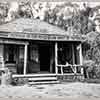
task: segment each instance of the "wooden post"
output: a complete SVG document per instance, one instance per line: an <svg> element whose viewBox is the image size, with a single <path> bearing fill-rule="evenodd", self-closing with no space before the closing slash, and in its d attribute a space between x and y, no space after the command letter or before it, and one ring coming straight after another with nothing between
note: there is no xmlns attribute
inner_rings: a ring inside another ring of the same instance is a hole
<svg viewBox="0 0 100 100"><path fill-rule="evenodd" d="M53 55L54 50L53 52L53 46L51 44L50 48L51 46L50 51L50 55L51 53L50 58L50 73L54 72L53 71L53 64L54 60Z"/></svg>
<svg viewBox="0 0 100 100"><path fill-rule="evenodd" d="M72 43L72 54L73 60L73 64L75 64L75 55L74 52L75 54L74 49L74 45Z"/></svg>
<svg viewBox="0 0 100 100"><path fill-rule="evenodd" d="M5 69L4 58L4 45L2 44L0 44L0 70L2 74L1 77L1 85L4 86L6 85L6 81L7 75L6 74L8 73L5 73Z"/></svg>
<svg viewBox="0 0 100 100"><path fill-rule="evenodd" d="M80 57L80 64L81 66L83 62L82 51L82 44L80 42L80 49L79 53Z"/></svg>
<svg viewBox="0 0 100 100"><path fill-rule="evenodd" d="M24 76L26 73L27 61L27 49L28 45L26 44L25 43L24 55Z"/></svg>
<svg viewBox="0 0 100 100"><path fill-rule="evenodd" d="M4 68L4 53L5 55L4 50L4 45L2 44L0 44L0 63L1 61L0 65L0 69L1 67Z"/></svg>
<svg viewBox="0 0 100 100"><path fill-rule="evenodd" d="M61 66L61 73L63 76L63 66Z"/></svg>
<svg viewBox="0 0 100 100"><path fill-rule="evenodd" d="M75 75L77 72L77 67L76 69L77 66L75 64L75 56L74 45L72 43L72 52L73 64L75 68L74 71Z"/></svg>
<svg viewBox="0 0 100 100"><path fill-rule="evenodd" d="M55 66L56 74L58 74L57 62L57 42L55 42Z"/></svg>
<svg viewBox="0 0 100 100"><path fill-rule="evenodd" d="M82 52L82 44L80 42L80 65L84 64L83 63L83 59ZM81 66L81 73L83 76L83 68Z"/></svg>

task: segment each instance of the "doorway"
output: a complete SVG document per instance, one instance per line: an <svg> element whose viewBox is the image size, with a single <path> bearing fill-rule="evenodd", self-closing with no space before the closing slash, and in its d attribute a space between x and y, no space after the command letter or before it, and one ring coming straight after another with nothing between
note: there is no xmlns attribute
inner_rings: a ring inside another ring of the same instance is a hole
<svg viewBox="0 0 100 100"><path fill-rule="evenodd" d="M48 44L41 44L39 47L39 52L40 66L40 71L45 72L50 72L50 45Z"/></svg>

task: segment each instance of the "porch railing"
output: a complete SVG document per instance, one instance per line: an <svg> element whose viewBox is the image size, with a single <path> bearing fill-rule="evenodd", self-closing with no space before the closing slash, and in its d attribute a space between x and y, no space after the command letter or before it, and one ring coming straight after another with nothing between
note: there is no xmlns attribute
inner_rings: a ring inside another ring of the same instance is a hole
<svg viewBox="0 0 100 100"><path fill-rule="evenodd" d="M75 65L70 64L66 65L60 65L62 64L58 65L57 66L57 75L61 75L72 74L83 74L83 70L82 65L78 65L74 64ZM69 73L65 72L64 73L64 68L69 68L73 71L71 72L67 72ZM80 68L80 71L78 73L77 69ZM59 72L60 70L60 74Z"/></svg>

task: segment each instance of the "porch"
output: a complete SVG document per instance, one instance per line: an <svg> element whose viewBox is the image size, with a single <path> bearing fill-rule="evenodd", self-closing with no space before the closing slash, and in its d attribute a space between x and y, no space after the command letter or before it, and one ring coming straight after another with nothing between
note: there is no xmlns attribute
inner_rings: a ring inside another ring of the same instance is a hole
<svg viewBox="0 0 100 100"><path fill-rule="evenodd" d="M45 80L48 81L48 79L51 80L57 80L57 77L60 76L66 76L70 75L71 76L80 75L80 77L83 73L82 67L82 51L81 42L75 41L54 41L26 41L6 40L9 42L4 42L0 44L1 54L0 56L3 58L4 66L4 67L9 69L10 70L12 74L12 78L21 78L23 79L28 78L28 80L43 80L41 81ZM1 66L2 68L2 65Z"/></svg>

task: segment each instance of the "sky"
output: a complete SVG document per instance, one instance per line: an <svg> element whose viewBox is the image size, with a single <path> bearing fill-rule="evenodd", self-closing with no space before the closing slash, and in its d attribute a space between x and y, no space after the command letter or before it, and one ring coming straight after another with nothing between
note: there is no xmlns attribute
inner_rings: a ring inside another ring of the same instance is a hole
<svg viewBox="0 0 100 100"><path fill-rule="evenodd" d="M85 2L87 5L91 7L94 7L100 5L100 2ZM76 3L80 5L81 6L84 2L74 2L72 3Z"/></svg>
<svg viewBox="0 0 100 100"><path fill-rule="evenodd" d="M94 2L93 0L90 2L91 1L88 2L91 7L93 7L97 5L100 5L100 1L96 2ZM9 1L7 2L14 1L39 1L37 0L0 0L0 2L2 2ZM57 2L58 1L62 2L63 1L67 1L65 0L54 0L55 1ZM78 2L78 0L75 0L75 2L79 4L80 4L84 1L81 2ZM74 0L70 0L72 3ZM45 0L39 0L42 1L47 1ZM86 2L88 0L83 0ZM53 1L53 0L51 0L49 1ZM48 2L49 0L47 0Z"/></svg>

